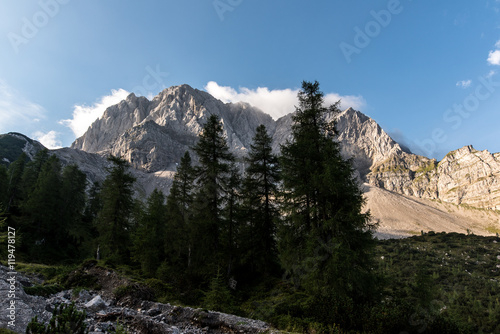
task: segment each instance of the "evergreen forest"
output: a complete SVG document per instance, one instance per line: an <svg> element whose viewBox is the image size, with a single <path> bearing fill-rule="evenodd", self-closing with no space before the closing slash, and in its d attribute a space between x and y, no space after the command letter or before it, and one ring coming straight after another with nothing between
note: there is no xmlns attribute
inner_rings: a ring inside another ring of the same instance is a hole
<svg viewBox="0 0 500 334"><path fill-rule="evenodd" d="M43 274L55 278L51 286L65 286L67 273L90 259L98 260L99 265L118 271L154 289L156 301L206 308L263 320L284 331L304 333L500 333L500 308L498 238L456 234L430 233L399 240L378 240L373 237L377 224L364 209L364 199L350 161L342 158L334 122L328 122L339 110L339 103L326 107L318 82L304 82L299 95L299 104L293 117L292 138L282 145L280 156L272 152L272 139L263 125L257 127L253 143L244 159L238 159L230 152L220 120L215 114L209 117L195 146L181 158L168 196L156 189L145 199L134 193L134 179L125 160L110 155L106 179L101 183L88 184L86 176L76 165L63 166L56 156L45 150L39 151L31 161L24 153L8 166L0 165L0 262L7 258L6 238L7 225L16 228L16 257L21 266L46 265ZM71 287L88 287L80 282Z"/></svg>

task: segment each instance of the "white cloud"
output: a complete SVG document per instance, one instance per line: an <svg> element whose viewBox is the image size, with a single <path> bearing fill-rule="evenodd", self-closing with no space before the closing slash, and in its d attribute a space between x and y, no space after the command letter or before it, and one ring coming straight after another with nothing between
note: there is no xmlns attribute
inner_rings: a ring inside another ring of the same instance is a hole
<svg viewBox="0 0 500 334"><path fill-rule="evenodd" d="M471 86L472 82L471 80L461 80L463 81L458 81L456 84L457 87L468 88Z"/></svg>
<svg viewBox="0 0 500 334"><path fill-rule="evenodd" d="M253 89L242 87L237 90L228 86L221 86L213 81L209 81L205 87L206 91L216 98L226 103L233 102L246 102L256 107L269 114L276 119L289 113L295 111L295 107L298 103L297 97L298 89L269 90L267 87L260 87ZM364 99L360 96L341 96L335 93L325 94L324 100L327 105L334 103L341 99L342 101L342 108L352 107L358 110L366 104Z"/></svg>
<svg viewBox="0 0 500 334"><path fill-rule="evenodd" d="M500 40L498 40L495 44L495 46L496 50L491 50L489 53L488 59L487 60L489 64L494 65L500 65Z"/></svg>
<svg viewBox="0 0 500 334"><path fill-rule="evenodd" d="M74 107L72 119L62 120L59 123L68 127L72 130L76 137L79 137L83 135L91 124L97 119L101 117L107 108L118 103L126 98L130 93L122 88L117 90L112 90L110 95L103 96L103 97L91 106L83 105L75 105Z"/></svg>
<svg viewBox="0 0 500 334"><path fill-rule="evenodd" d="M33 134L34 139L38 140L41 144L50 149L58 149L62 147L62 142L58 139L59 133L55 131L50 131L46 133L40 132L42 131L38 131L34 133Z"/></svg>
<svg viewBox="0 0 500 334"><path fill-rule="evenodd" d="M492 65L500 65L500 50L496 50L494 51L490 51L489 54L487 61Z"/></svg>
<svg viewBox="0 0 500 334"><path fill-rule="evenodd" d="M45 117L45 109L41 106L28 100L20 93L11 87L0 78L0 133L15 131L20 131L21 129L25 129L29 126L40 121L40 119Z"/></svg>

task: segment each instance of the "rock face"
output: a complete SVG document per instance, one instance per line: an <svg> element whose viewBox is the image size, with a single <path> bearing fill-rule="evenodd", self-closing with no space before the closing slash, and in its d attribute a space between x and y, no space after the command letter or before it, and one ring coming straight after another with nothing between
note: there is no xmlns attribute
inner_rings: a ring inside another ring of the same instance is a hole
<svg viewBox="0 0 500 334"><path fill-rule="evenodd" d="M292 113L275 121L269 115L245 103L226 104L206 93L186 85L167 88L151 100L132 94L118 104L108 108L100 119L96 120L84 135L76 140L71 147L52 151L65 164L76 163L87 175L90 182L103 181L107 174L106 168L111 166L105 157L110 154L121 156L131 163L130 171L137 180L136 187L138 196L145 197L156 188L168 193L176 167L185 151L191 151L209 115L214 114L220 117L230 149L239 159L244 156L250 146L257 126L264 123L273 139L273 150L278 153L282 144L291 139ZM470 146L451 152L440 161L413 154L393 140L375 121L358 111L350 108L337 115L328 115L329 120L335 118L343 156L352 160L359 181L399 194L484 209L500 210L500 153L492 154L486 151L476 151ZM7 164L13 161L23 150L31 157L42 145L20 134L12 133L0 136L0 160Z"/></svg>
<svg viewBox="0 0 500 334"><path fill-rule="evenodd" d="M214 114L219 116L223 122L225 135L232 151L238 156L243 156L250 144L255 133L256 127L261 124L266 125L270 131L274 133L274 122L270 116L259 110L243 103L233 104L225 104L205 92L194 89L187 85L183 85L166 89L150 101L143 97L137 97L132 93L123 101L118 104L107 109L102 117L94 122L86 133L72 144L71 148L85 151L90 153L111 154L122 157L129 161L134 168L148 172L154 172L166 170L175 170L175 164L179 162L183 154L195 144L204 124L210 115Z"/></svg>
<svg viewBox="0 0 500 334"><path fill-rule="evenodd" d="M73 143L71 148L101 155L110 154L124 157L136 170L144 172L143 179L168 190L168 180L157 175L171 175L186 150L190 151L210 114L217 114L221 119L230 149L238 157L243 157L249 148L257 126L264 123L273 139L273 150L279 153L280 145L291 139L292 113L274 121L271 117L259 110L243 103L225 104L205 92L194 89L187 85L182 85L165 89L151 101L131 94L127 99L107 109L103 116L94 122L87 132ZM328 119L336 119L343 156L352 160L359 179L381 188L406 195L429 199L433 199L480 208L500 210L499 179L500 168L499 154L493 155L486 151L480 152L468 147L452 152L440 162L413 154L399 145L372 119L350 108L337 115L329 115ZM154 187L142 187L147 192Z"/></svg>
<svg viewBox="0 0 500 334"><path fill-rule="evenodd" d="M27 295L24 291L22 284L31 285L31 279L19 273L11 273L6 266L0 266L0 294L3 298L0 298L0 328L7 328L18 333L24 333L28 324L35 315L42 321L48 321L52 315L46 309L47 304L44 298L40 297ZM16 288L12 289L12 284Z"/></svg>
<svg viewBox="0 0 500 334"><path fill-rule="evenodd" d="M449 153L439 162L415 155L395 155L373 168L372 172L368 175L370 184L392 191L407 195L430 199L435 199L458 205L465 205L477 208L500 210L500 154L492 154L487 151L478 151L471 146L467 146Z"/></svg>

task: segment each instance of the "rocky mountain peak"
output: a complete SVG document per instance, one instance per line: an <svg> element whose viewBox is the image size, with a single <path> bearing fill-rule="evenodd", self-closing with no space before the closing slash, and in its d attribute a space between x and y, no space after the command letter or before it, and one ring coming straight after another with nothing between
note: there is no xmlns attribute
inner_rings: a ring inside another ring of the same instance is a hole
<svg viewBox="0 0 500 334"><path fill-rule="evenodd" d="M268 126L272 130L274 126L272 118L258 109L246 104L226 104L207 93L193 88L188 85L181 85L165 89L150 101L143 97L137 97L130 95L123 101L116 105L109 107L101 118L95 121L84 135L73 143L72 148L86 151L91 153L110 154L124 157L136 168L149 172L175 169L175 163L179 162L181 156L194 145L206 121L210 115L214 114L219 116L224 125L224 131L230 147L236 155L242 156L249 146L254 135L256 127L261 124Z"/></svg>
<svg viewBox="0 0 500 334"><path fill-rule="evenodd" d="M243 157L251 143L257 126L264 123L273 139L273 150L279 152L281 144L291 139L292 113L274 121L268 114L246 103L224 103L207 93L186 85L179 85L165 89L151 100L131 94L123 101L107 109L101 118L95 121L84 135L73 143L72 148L94 153L122 156L129 161L134 168L147 173L161 173L165 171L175 171L175 167L184 153L193 147L209 115L214 114L219 116L224 126L224 132L231 150L239 157ZM451 152L440 162L413 154L403 148L394 140L371 118L351 107L336 115L328 115L336 120L339 140L343 156L352 160L359 179L381 188L402 194L486 208L500 209L499 187L500 173L499 154L475 150L471 145Z"/></svg>

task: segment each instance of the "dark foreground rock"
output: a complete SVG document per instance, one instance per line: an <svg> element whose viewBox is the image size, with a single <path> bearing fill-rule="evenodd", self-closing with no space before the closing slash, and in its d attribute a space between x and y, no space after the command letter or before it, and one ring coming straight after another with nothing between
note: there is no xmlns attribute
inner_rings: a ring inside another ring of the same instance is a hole
<svg viewBox="0 0 500 334"><path fill-rule="evenodd" d="M125 297L118 300L111 296L108 291L92 291L82 290L74 294L72 290L63 291L45 298L26 294L23 287L31 285L34 279L18 273L15 275L16 287L14 299L8 297L11 286L9 279L12 275L6 267L0 265L0 328L7 328L19 333L24 333L29 322L36 315L40 321L46 322L51 318L52 312L56 306L62 303L67 304L74 302L78 309L87 312L86 322L91 333L111 333L115 331L118 323L127 329L129 333L147 333L151 334L162 333L200 333L274 333L266 322L244 318L232 315L187 307L182 307ZM14 323L11 322L9 306L11 301L15 299L15 318ZM9 327L9 322L14 325Z"/></svg>

